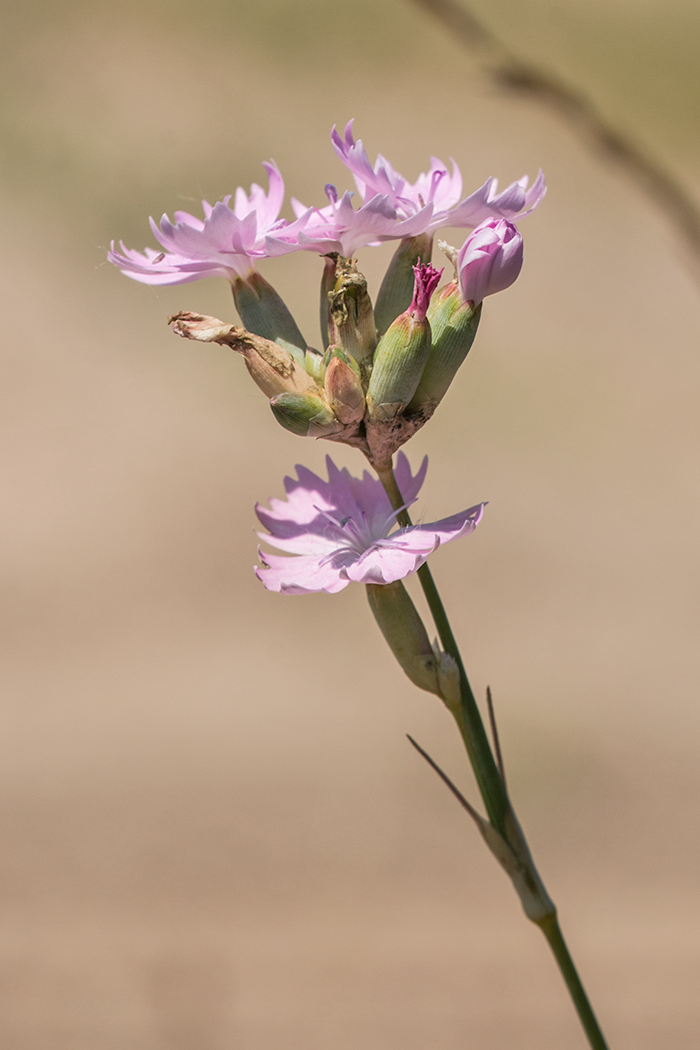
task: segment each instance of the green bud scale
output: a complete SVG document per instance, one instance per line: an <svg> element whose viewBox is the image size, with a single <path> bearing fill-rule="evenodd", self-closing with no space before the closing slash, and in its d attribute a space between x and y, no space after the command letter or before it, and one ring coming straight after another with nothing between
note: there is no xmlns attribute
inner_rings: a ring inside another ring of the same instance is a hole
<svg viewBox="0 0 700 1050"><path fill-rule="evenodd" d="M291 433L305 437L321 437L341 431L343 428L328 405L321 398L311 394L282 393L270 399L270 406L278 422Z"/></svg>
<svg viewBox="0 0 700 1050"><path fill-rule="evenodd" d="M353 358L346 354L342 349L334 347L325 375L325 390L328 401L336 417L344 424L357 424L363 419L365 412L365 398L360 378L359 368Z"/></svg>

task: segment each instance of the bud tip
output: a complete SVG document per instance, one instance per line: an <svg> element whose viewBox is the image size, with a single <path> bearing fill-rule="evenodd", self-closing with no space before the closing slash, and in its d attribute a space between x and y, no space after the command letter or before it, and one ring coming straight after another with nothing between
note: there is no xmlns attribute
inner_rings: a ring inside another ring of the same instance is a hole
<svg viewBox="0 0 700 1050"><path fill-rule="evenodd" d="M427 313L431 298L441 278L443 270L437 270L430 264L424 265L419 261L418 265L413 267L415 277L414 294L408 311L418 320L423 320Z"/></svg>

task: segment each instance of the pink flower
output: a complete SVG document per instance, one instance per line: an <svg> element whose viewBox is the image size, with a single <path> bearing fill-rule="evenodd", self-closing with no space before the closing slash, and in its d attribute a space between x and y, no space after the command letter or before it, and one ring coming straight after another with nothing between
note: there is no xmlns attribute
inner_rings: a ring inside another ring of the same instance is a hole
<svg viewBox="0 0 700 1050"><path fill-rule="evenodd" d="M520 272L523 261L523 239L515 226L510 221L491 217L470 233L457 255L456 262L460 292L464 301L470 301L477 305L488 295L501 291L513 284Z"/></svg>
<svg viewBox="0 0 700 1050"><path fill-rule="evenodd" d="M324 481L303 466L297 466L298 479L284 478L287 500L270 499L270 510L257 505L256 513L271 535L260 534L268 543L295 556L289 557L259 552L262 565L255 573L268 590L284 593L339 592L351 582L388 584L414 573L441 544L471 533L481 519L484 503L435 523L395 529L397 512L393 511L380 481L365 471L361 479L353 477L346 469L339 470L327 456L328 482ZM423 462L417 474L413 477L407 458L400 452L397 458L396 479L407 504L413 503L425 478L427 458Z"/></svg>
<svg viewBox="0 0 700 1050"><path fill-rule="evenodd" d="M377 194L356 210L352 206L352 192L346 192L339 200L336 188L329 183L325 188L330 203L322 208L308 208L293 197L291 203L297 218L295 222L277 227L266 239L266 253L272 256L299 249L317 251L323 254L337 252L345 257L350 257L360 248L393 239L416 236L425 230L433 211L432 204L408 217L400 215L388 196Z"/></svg>
<svg viewBox="0 0 700 1050"><path fill-rule="evenodd" d="M429 172L420 174L415 183L411 184L380 154L372 167L361 140L354 141L351 120L346 126L343 137L333 128L331 138L335 151L354 176L358 191L364 202L378 194L383 195L394 207L399 218L404 220L420 214L424 217L420 232L429 232L443 226L474 227L489 217L516 219L532 211L541 201L547 190L541 170L529 190L527 175L513 183L498 195L498 181L491 177L474 193L460 201L462 190L462 177L456 164L452 160L452 174L437 157L432 157Z"/></svg>
<svg viewBox="0 0 700 1050"><path fill-rule="evenodd" d="M235 192L233 208L229 204L231 195L213 206L203 200L204 220L185 212L175 211L175 224L164 214L159 225L151 218L150 223L154 236L164 250L159 252L147 247L143 253L120 245L121 251L115 250L114 243L107 257L128 276L144 283L155 285L178 285L216 274L233 281L237 277L246 277L255 269L253 260L266 255L265 240L269 232L286 223L278 218L284 195L284 184L280 173L274 162L264 164L269 180L268 193L254 183L248 196L240 186Z"/></svg>

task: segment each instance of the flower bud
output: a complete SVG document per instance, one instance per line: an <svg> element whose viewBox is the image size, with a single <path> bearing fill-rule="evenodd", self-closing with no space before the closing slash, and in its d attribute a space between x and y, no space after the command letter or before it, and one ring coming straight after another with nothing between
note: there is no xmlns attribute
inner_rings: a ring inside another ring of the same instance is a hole
<svg viewBox="0 0 700 1050"><path fill-rule="evenodd" d="M189 312L181 312L168 319L175 332L182 337L202 342L211 342L228 346L243 356L248 370L254 381L268 398L284 392L318 392L318 388L313 379L289 351L277 343L253 334L242 328L226 324L218 319Z"/></svg>
<svg viewBox="0 0 700 1050"><path fill-rule="evenodd" d="M393 322L381 339L375 352L367 399L370 420L388 421L396 417L411 400L418 386L430 353L431 343L431 328L426 316L430 299L443 273L430 266L414 266L415 281L413 299L408 309Z"/></svg>
<svg viewBox="0 0 700 1050"><path fill-rule="evenodd" d="M307 344L286 304L272 286L255 269L246 278L236 277L232 284L232 288L235 305L244 327L250 332L272 341L283 341L300 363L303 363L303 355Z"/></svg>
<svg viewBox="0 0 700 1050"><path fill-rule="evenodd" d="M337 420L329 406L318 396L311 394L281 393L271 399L270 403L274 416L283 427L295 435L306 437L324 437L342 431L343 427Z"/></svg>
<svg viewBox="0 0 700 1050"><path fill-rule="evenodd" d="M368 584L366 588L370 606L380 629L398 662L411 681L420 688L439 695L438 674L435 655L422 621L402 581L384 585Z"/></svg>
<svg viewBox="0 0 700 1050"><path fill-rule="evenodd" d="M377 331L381 337L394 320L409 307L414 289L414 267L421 263L430 264L432 248L432 234L426 233L418 236L401 240L382 281L374 308Z"/></svg>
<svg viewBox="0 0 700 1050"><path fill-rule="evenodd" d="M336 417L344 424L358 423L363 419L365 411L365 399L358 368L355 362L339 348L333 348L333 354L327 368L325 378L325 391L330 405Z"/></svg>
<svg viewBox="0 0 700 1050"><path fill-rule="evenodd" d="M432 345L426 366L417 389L409 407L410 412L422 411L429 416L442 399L454 377L467 355L475 337L481 314L481 306L463 300L456 282L452 282L434 296L428 312L432 335Z"/></svg>
<svg viewBox="0 0 700 1050"><path fill-rule="evenodd" d="M329 312L328 335L330 344L340 345L360 363L370 359L377 344L377 338L373 307L367 289L366 279L357 269L355 260L337 256L336 262L334 287L328 292Z"/></svg>
<svg viewBox="0 0 700 1050"><path fill-rule="evenodd" d="M460 292L463 300L472 302L476 307L486 296L506 289L518 278L523 262L523 240L516 227L505 219L489 218L474 229L467 238L457 255L456 263Z"/></svg>

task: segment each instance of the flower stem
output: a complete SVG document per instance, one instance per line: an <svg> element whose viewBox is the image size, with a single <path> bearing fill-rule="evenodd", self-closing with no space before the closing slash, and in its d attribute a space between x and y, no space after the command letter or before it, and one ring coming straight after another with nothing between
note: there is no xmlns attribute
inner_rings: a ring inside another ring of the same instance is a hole
<svg viewBox="0 0 700 1050"><path fill-rule="evenodd" d="M554 955L589 1042L592 1050L608 1050L608 1046L603 1035L559 926L556 912L538 923L547 940Z"/></svg>
<svg viewBox="0 0 700 1050"><path fill-rule="evenodd" d="M509 804L505 790L466 671L442 602L428 565L424 564L417 572L444 650L456 660L460 675L460 705L453 713L466 747L490 821L503 834L505 829L505 819Z"/></svg>
<svg viewBox="0 0 700 1050"><path fill-rule="evenodd" d="M428 565L424 564L417 573L444 650L456 661L460 676L460 704L450 708L461 733L491 825L516 852L526 882L534 892L533 901L544 904L537 915L531 912L528 916L540 927L552 950L592 1050L609 1050L560 929L557 915L531 859L529 849L516 818L496 761L443 604ZM374 465L394 510L399 510L397 521L403 527L410 526L411 520L390 465ZM521 892L521 898L528 914L526 903ZM510 872L517 890L516 880Z"/></svg>
<svg viewBox="0 0 700 1050"><path fill-rule="evenodd" d="M459 707L451 709L461 734L491 823L501 834L505 834L505 822L510 805L460 653L443 604L428 565L424 564L417 572L422 587L444 650L455 660L459 669L461 697ZM393 470L390 466L388 470L376 470L394 509L406 506L396 482ZM404 508L397 516L398 523L403 526L411 525L411 519Z"/></svg>

